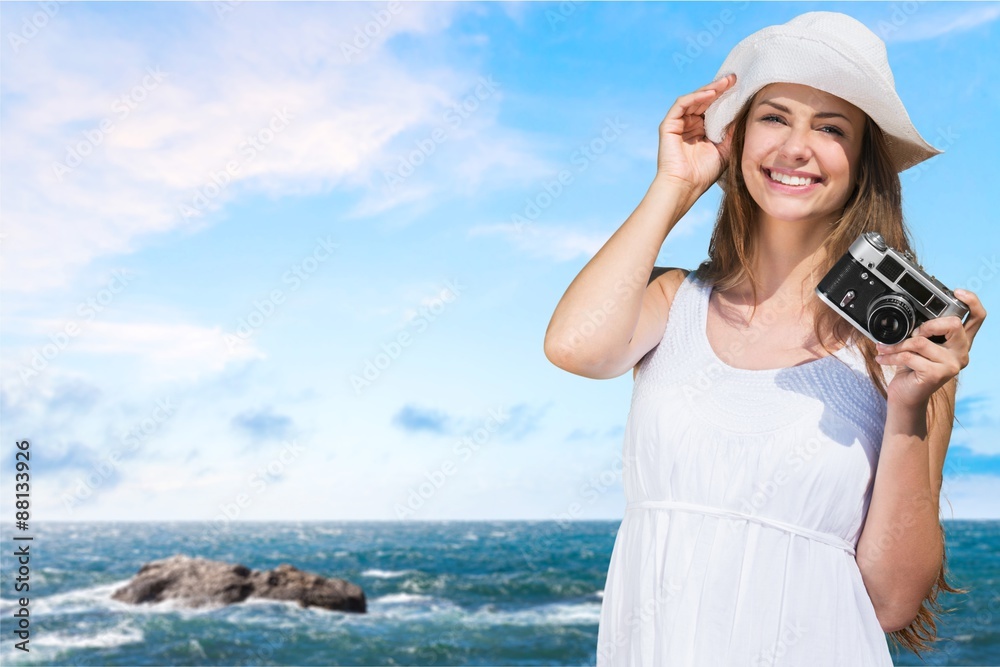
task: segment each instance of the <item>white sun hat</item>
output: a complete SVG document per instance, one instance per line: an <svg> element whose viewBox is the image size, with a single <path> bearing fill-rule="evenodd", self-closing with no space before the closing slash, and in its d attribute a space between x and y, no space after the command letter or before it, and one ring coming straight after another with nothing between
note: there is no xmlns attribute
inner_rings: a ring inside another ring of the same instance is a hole
<svg viewBox="0 0 1000 667"><path fill-rule="evenodd" d="M943 152L927 143L914 127L895 89L894 78L889 65L884 42L857 19L838 12L817 11L802 14L783 24L766 27L746 37L733 48L721 66L714 81L734 72L737 76L735 84L720 95L704 113L706 137L714 143L721 143L726 128L747 100L767 84L778 82L804 84L844 99L865 112L884 132L893 164L898 173Z"/></svg>

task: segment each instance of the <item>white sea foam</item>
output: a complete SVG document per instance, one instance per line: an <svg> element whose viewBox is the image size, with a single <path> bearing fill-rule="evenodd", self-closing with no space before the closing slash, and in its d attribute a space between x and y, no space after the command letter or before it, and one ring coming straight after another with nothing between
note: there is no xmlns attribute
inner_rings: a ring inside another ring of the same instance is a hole
<svg viewBox="0 0 1000 667"><path fill-rule="evenodd" d="M413 570L391 570L369 569L362 572L360 576L366 576L376 578L382 578L384 579L400 577L417 571Z"/></svg>
<svg viewBox="0 0 1000 667"><path fill-rule="evenodd" d="M107 608L111 593L128 582L130 580L123 580L69 591L51 595L31 598L31 614L40 616L55 613L80 613ZM16 604L16 599L3 599L0 603L0 612L6 616L8 609L13 609Z"/></svg>
<svg viewBox="0 0 1000 667"><path fill-rule="evenodd" d="M407 604L428 602L436 599L431 596L419 594L401 593L395 593L372 599L371 603L386 604Z"/></svg>
<svg viewBox="0 0 1000 667"><path fill-rule="evenodd" d="M348 617L347 622L361 622L365 623L382 619L403 620L407 621L420 620L428 620L441 621L448 617L452 617L457 622L467 614L460 606L449 600L424 594L406 593L394 593L374 598L369 600L367 614L356 617Z"/></svg>
<svg viewBox="0 0 1000 667"><path fill-rule="evenodd" d="M196 639L192 638L189 642L189 646L193 654L206 661L208 657L201 644Z"/></svg>
<svg viewBox="0 0 1000 667"><path fill-rule="evenodd" d="M132 643L139 643L144 641L144 633L127 622L106 630L102 630L92 635L71 635L60 633L44 632L32 637L31 642L32 647L47 647L59 650L83 648L110 648Z"/></svg>
<svg viewBox="0 0 1000 667"><path fill-rule="evenodd" d="M484 625L489 626L502 625L532 626L594 624L599 623L601 606L599 602L590 601L573 603L557 602L514 611L497 611L488 607L468 616L464 621L471 625Z"/></svg>

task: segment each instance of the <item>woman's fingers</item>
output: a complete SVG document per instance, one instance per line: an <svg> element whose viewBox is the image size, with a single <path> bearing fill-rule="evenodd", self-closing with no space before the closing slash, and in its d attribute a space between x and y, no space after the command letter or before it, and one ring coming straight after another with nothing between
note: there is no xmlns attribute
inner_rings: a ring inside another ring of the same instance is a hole
<svg viewBox="0 0 1000 667"><path fill-rule="evenodd" d="M690 115L698 115L699 112L694 111L700 103L705 100L715 100L715 90L705 90L703 91L698 91L680 96L666 114L665 120L679 120ZM707 109L707 104L703 107Z"/></svg>
<svg viewBox="0 0 1000 667"><path fill-rule="evenodd" d="M733 72L731 74L721 77L699 88L696 92L706 90L713 89L720 91L728 87L735 82L736 76Z"/></svg>
<svg viewBox="0 0 1000 667"><path fill-rule="evenodd" d="M903 365L915 370L921 370L912 363L918 359L938 365L938 372L943 368L944 373L950 377L958 374L969 362L969 349L971 345L971 338L958 316L949 316L925 321L905 340L893 345L876 344L878 355L876 359L880 364ZM945 342L940 344L930 341L931 336L945 336Z"/></svg>
<svg viewBox="0 0 1000 667"><path fill-rule="evenodd" d="M927 339L933 336L944 336L946 341L939 346L957 348L966 344L966 340L972 341L967 328L963 326L961 319L956 316L946 316L927 320L922 323L912 332L911 337L905 340L912 340L916 338L922 338Z"/></svg>
<svg viewBox="0 0 1000 667"><path fill-rule="evenodd" d="M923 377L932 374L935 370L935 366L936 362L929 360L915 352L905 351L896 353L880 355L876 357L876 362L884 366L901 366L920 373Z"/></svg>
<svg viewBox="0 0 1000 667"><path fill-rule="evenodd" d="M913 335L899 343L892 345L877 344L876 348L880 357L889 359L880 363L898 364L899 355L910 353L914 353L935 363L946 363L955 357L955 352L959 351L964 342L956 339L965 337L960 326L956 332L951 327L947 330L952 338L948 341L951 345L937 344L927 338L933 335L943 335L943 331L934 331L925 323L921 325L919 333Z"/></svg>
<svg viewBox="0 0 1000 667"><path fill-rule="evenodd" d="M970 291L962 289L956 289L954 292L959 299L969 307L970 312L964 326L969 336L971 341L979 331L987 314L985 308L976 294Z"/></svg>
<svg viewBox="0 0 1000 667"><path fill-rule="evenodd" d="M736 75L730 74L706 85L696 91L678 97L666 116L667 120L679 120L686 116L697 116L702 115L721 93L735 81Z"/></svg>

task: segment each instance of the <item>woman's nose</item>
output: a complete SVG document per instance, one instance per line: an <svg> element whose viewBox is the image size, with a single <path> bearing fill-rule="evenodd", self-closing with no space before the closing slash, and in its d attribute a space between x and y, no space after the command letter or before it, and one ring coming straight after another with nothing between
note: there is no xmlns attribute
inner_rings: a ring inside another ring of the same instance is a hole
<svg viewBox="0 0 1000 667"><path fill-rule="evenodd" d="M809 132L809 128L790 129L780 147L779 154L783 157L790 160L799 160L810 157Z"/></svg>

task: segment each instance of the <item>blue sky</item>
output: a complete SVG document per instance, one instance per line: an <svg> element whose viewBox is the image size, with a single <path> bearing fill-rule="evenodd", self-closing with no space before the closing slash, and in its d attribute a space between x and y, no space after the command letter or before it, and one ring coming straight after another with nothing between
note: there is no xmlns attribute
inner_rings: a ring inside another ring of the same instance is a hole
<svg viewBox="0 0 1000 667"><path fill-rule="evenodd" d="M990 184L1000 149L1000 92L995 56L999 3L162 3L4 3L0 94L2 251L2 447L4 488L10 488L15 441L32 442L32 516L37 519L173 519L231 521L262 519L620 519L625 504L620 479L621 445L633 379L590 380L561 371L545 359L541 345L552 310L573 278L637 205L655 173L658 125L676 97L710 82L729 49L749 33L815 8L848 12L884 37L900 94L918 131L944 153L902 174L906 215L923 265L950 287L966 287L998 311L997 211ZM942 499L944 518L1000 517L996 326L986 322L963 374ZM667 238L656 264L692 268L704 258L721 191L713 186ZM531 220L518 230L516 213Z"/></svg>

